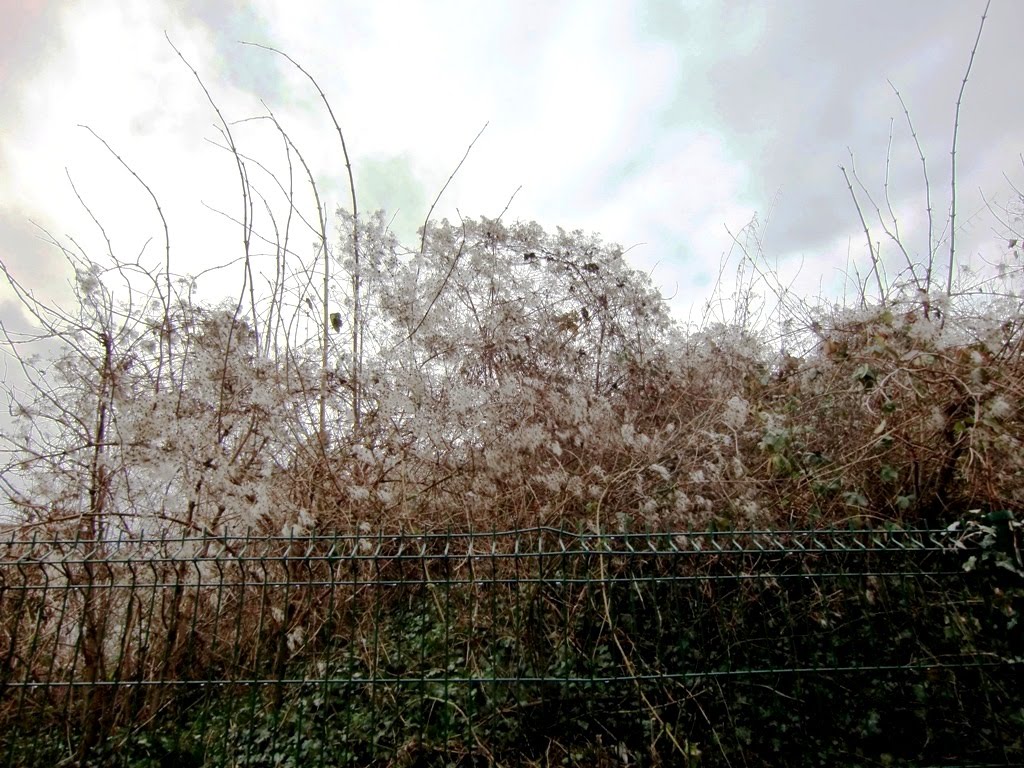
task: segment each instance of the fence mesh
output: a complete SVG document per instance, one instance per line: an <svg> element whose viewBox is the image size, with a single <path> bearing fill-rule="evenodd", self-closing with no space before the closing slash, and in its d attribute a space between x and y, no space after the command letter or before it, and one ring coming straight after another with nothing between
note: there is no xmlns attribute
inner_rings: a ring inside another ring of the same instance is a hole
<svg viewBox="0 0 1024 768"><path fill-rule="evenodd" d="M0 543L0 764L316 766L639 765L1007 765L1024 763L1023 636L1017 619L1024 602L1014 546L991 531L824 531L592 535L540 528L480 534L137 538L103 542L13 537Z"/></svg>

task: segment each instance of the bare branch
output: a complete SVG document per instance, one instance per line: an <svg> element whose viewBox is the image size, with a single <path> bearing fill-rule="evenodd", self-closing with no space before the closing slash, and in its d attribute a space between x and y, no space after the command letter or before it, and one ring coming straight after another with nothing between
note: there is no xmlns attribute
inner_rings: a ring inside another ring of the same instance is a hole
<svg viewBox="0 0 1024 768"><path fill-rule="evenodd" d="M444 278L417 324L410 331L410 332L403 342L411 340L419 329L423 325L438 299L446 289L452 275L463 253L464 248L466 244L466 229L464 221L463 224L463 236L458 250L454 256L448 271Z"/></svg>
<svg viewBox="0 0 1024 768"><path fill-rule="evenodd" d="M253 321L253 329L256 335L256 351L260 349L250 257L250 250L252 230L252 203L246 165L238 151L228 122L225 118L196 69L188 61L165 32L165 39L186 66L191 71L221 123L221 131L235 160L241 186L243 215L243 244L245 257L244 264L244 280L236 311L240 313L246 287L248 287L250 300L250 308ZM229 349L231 340L229 333Z"/></svg>
<svg viewBox="0 0 1024 768"><path fill-rule="evenodd" d="M956 171L956 150L961 106L968 79L971 71L991 2L988 0L982 15L974 45L971 52L967 68L962 81L956 104L951 152L951 197L949 221L950 225L950 238L949 259L946 289L947 296L951 295L955 260L955 235L957 178Z"/></svg>
<svg viewBox="0 0 1024 768"><path fill-rule="evenodd" d="M521 184L512 194L501 213L500 213L496 219L496 221L500 221L511 205L513 201L519 192L522 188Z"/></svg>
<svg viewBox="0 0 1024 768"><path fill-rule="evenodd" d="M357 198L354 181L354 176L345 138L328 99L316 79L289 55L273 47L251 42L241 41L242 45L252 46L278 54L286 59L313 84L327 109L340 140L349 181L353 216L353 252L354 268L352 277L353 289L353 320L352 324L353 374L353 415L354 425L358 429L361 415L360 386L362 347L360 333L362 325L361 311L360 266L358 212ZM324 287L322 327L324 375L321 386L321 397L326 397L326 358L330 327L328 299L329 273L328 262L325 251ZM321 431L323 435L325 424L321 423ZM323 406L320 414L323 422Z"/></svg>
<svg viewBox="0 0 1024 768"><path fill-rule="evenodd" d="M911 135L914 141L922 167L926 200L927 226L927 248L928 258L924 283L925 292L930 293L932 286L932 278L937 244L934 239L934 227L933 212L926 158L907 106L901 94L892 82L888 81L903 109ZM928 317L928 308L926 304L925 316Z"/></svg>
<svg viewBox="0 0 1024 768"><path fill-rule="evenodd" d="M879 258L875 247L871 239L870 230L864 217L862 209L853 189L850 177L845 166L840 165L839 167L842 172L853 200L867 241L872 267L876 280L879 293L879 299L884 305L885 301L885 294L883 287L878 265ZM853 159L853 154L850 150L851 163Z"/></svg>
<svg viewBox="0 0 1024 768"><path fill-rule="evenodd" d="M78 125L93 135L121 164L142 186L150 196L153 202L163 226L165 241L165 266L164 270L166 289L166 294L163 298L164 312L164 334L167 340L167 364L171 377L172 386L174 385L173 374L172 346L170 339L170 304L172 297L170 258L169 228L158 199L153 191L136 172L118 153L114 151L106 140L101 137L90 127L86 125Z"/></svg>
<svg viewBox="0 0 1024 768"><path fill-rule="evenodd" d="M424 253L427 227L433 211L443 194L459 171L470 153L474 145L489 125L489 120L480 130L476 136L470 143L464 155L441 189L438 193L427 212L424 223L421 238L421 246L420 253Z"/></svg>

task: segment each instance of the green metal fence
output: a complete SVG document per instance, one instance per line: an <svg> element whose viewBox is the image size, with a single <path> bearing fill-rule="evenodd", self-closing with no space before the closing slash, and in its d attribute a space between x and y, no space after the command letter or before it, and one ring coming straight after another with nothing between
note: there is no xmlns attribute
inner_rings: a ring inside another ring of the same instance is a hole
<svg viewBox="0 0 1024 768"><path fill-rule="evenodd" d="M144 538L101 542L13 537L0 544L0 765L248 766L719 765L1024 765L1024 636L1018 621L1024 598L1013 533L977 527L969 531L828 531L583 535L545 528L494 533L365 536Z"/></svg>

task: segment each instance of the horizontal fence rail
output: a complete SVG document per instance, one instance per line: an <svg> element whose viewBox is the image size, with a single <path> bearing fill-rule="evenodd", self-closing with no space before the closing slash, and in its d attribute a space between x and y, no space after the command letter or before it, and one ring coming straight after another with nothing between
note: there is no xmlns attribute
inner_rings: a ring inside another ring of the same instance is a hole
<svg viewBox="0 0 1024 768"><path fill-rule="evenodd" d="M992 530L766 531L599 535L538 528L504 532L403 535L141 537L94 541L11 536L0 542L0 758L8 764L185 765L677 765L802 764L809 751L866 764L1009 764L1024 760L1020 572L1015 540Z"/></svg>

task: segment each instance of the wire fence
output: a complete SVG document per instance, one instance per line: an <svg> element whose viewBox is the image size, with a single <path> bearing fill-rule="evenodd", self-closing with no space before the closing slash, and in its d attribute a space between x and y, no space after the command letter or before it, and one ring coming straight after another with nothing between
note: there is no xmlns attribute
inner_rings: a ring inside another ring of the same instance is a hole
<svg viewBox="0 0 1024 768"><path fill-rule="evenodd" d="M591 535L544 528L473 534L132 538L103 542L13 537L0 543L0 762L7 765L457 766L508 765L1024 765L1024 639L1018 619L1024 600L1015 530L978 527L972 531L820 531Z"/></svg>

